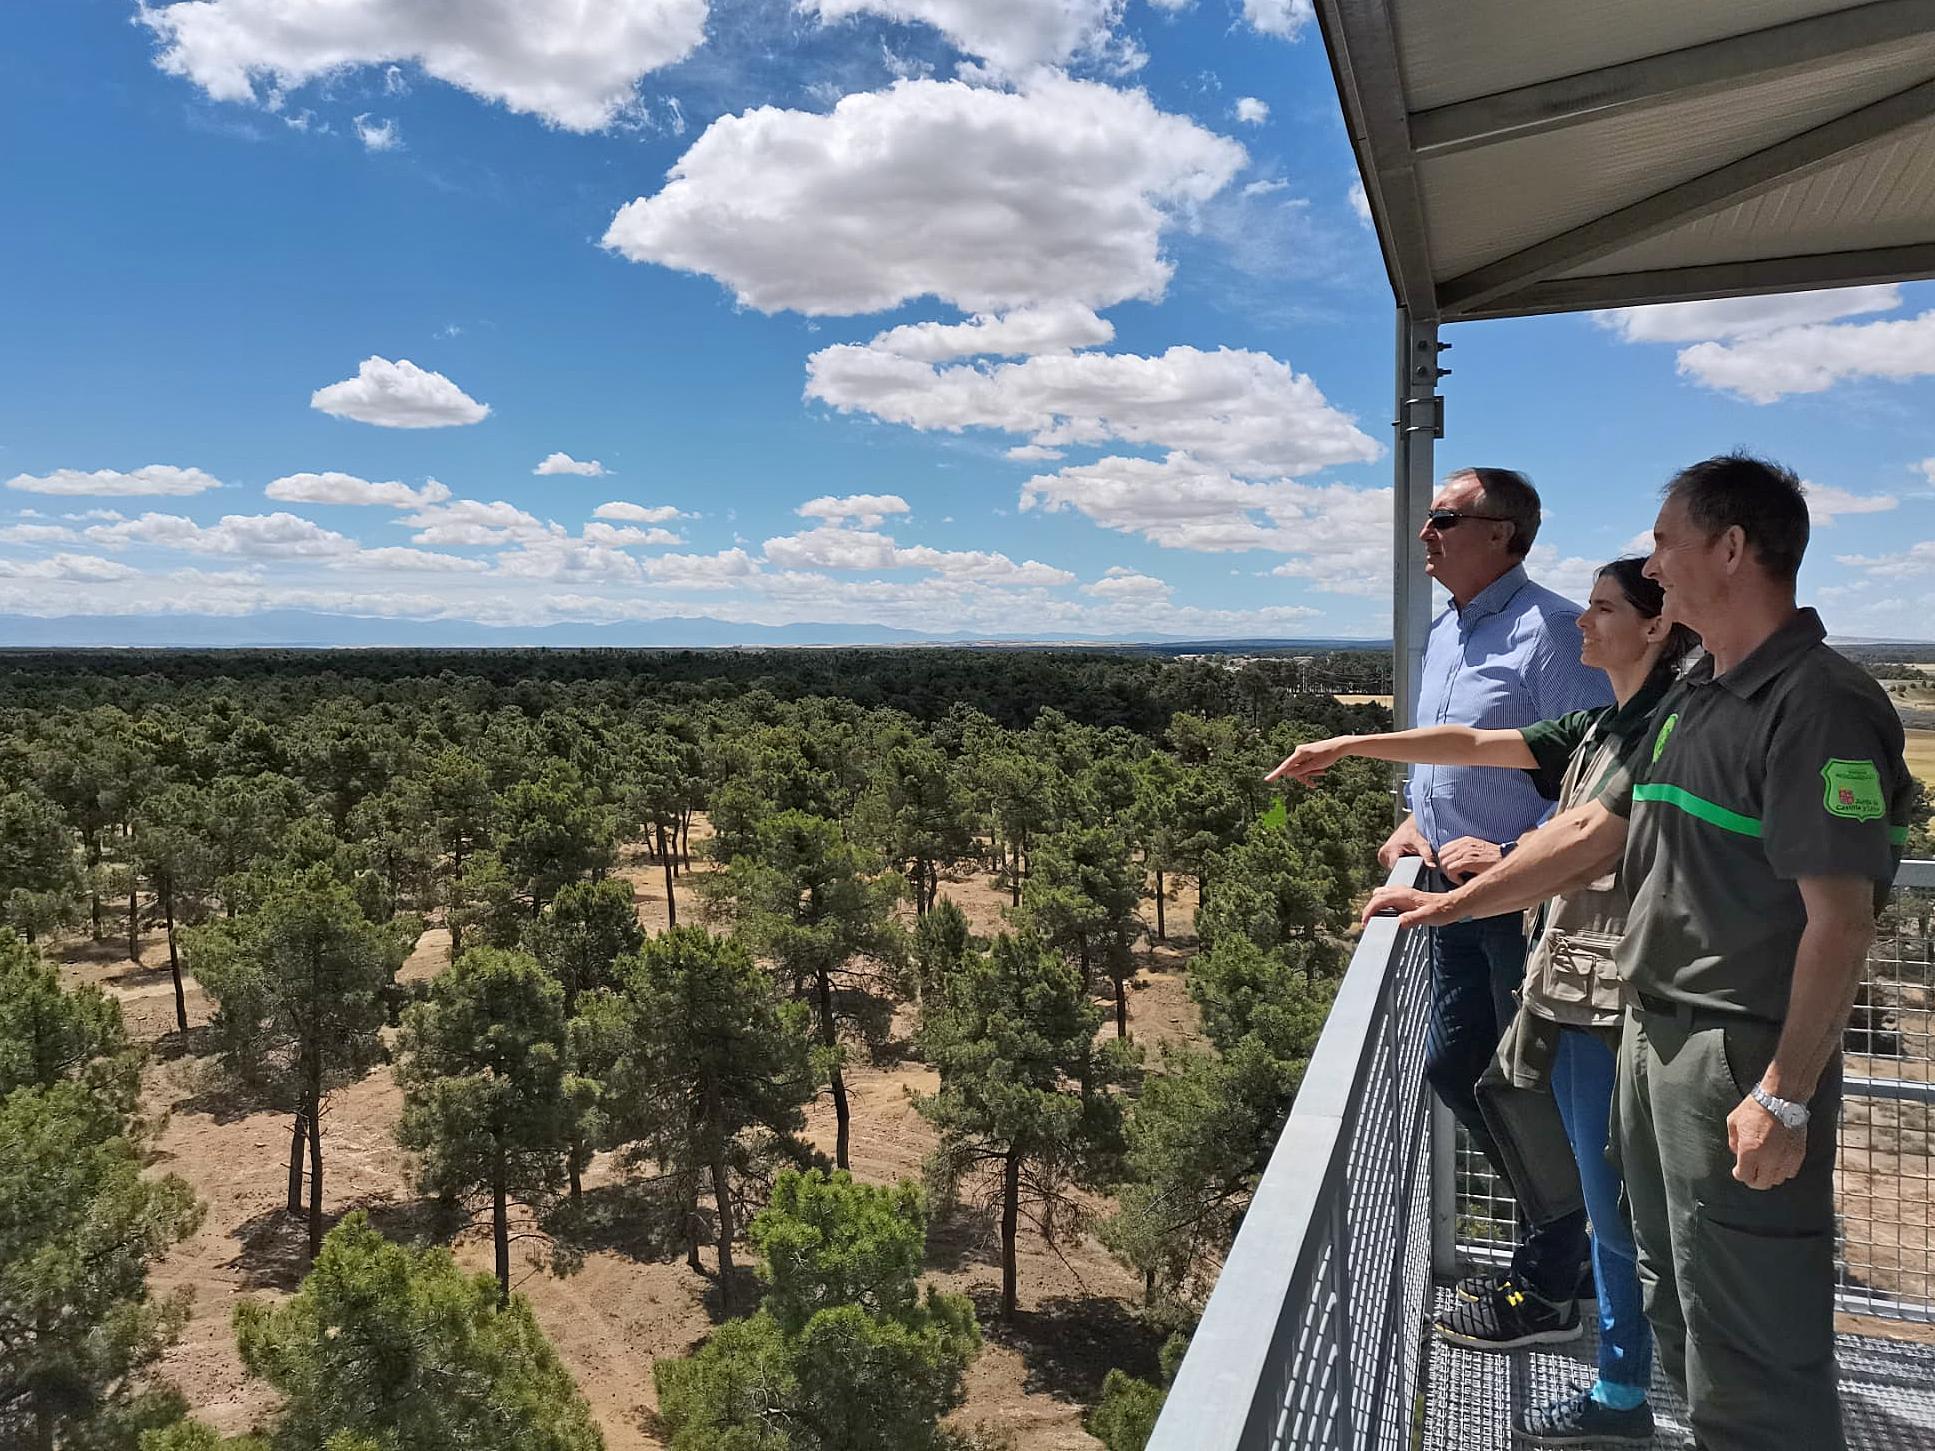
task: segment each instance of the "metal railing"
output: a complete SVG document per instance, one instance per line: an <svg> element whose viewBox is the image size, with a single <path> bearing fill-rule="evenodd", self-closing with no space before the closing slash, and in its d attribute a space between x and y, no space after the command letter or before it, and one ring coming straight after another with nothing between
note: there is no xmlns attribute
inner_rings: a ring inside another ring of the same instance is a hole
<svg viewBox="0 0 1935 1451"><path fill-rule="evenodd" d="M1414 1444L1422 1402L1422 1339L1433 1280L1506 1257L1516 1237L1513 1203L1422 1083L1429 996L1428 939L1380 918L1365 928L1296 1099L1150 1441L1148 1451L1288 1451L1288 1447L1391 1451ZM1893 1319L1935 1321L1935 874L1935 862L1904 862L1893 907L1871 954L1867 991L1850 1027L1837 1184L1839 1308ZM1418 865L1407 860L1392 873L1394 883L1413 885Z"/></svg>
<svg viewBox="0 0 1935 1451"><path fill-rule="evenodd" d="M1375 919L1364 931L1304 1076L1304 1081L1170 1393L1147 1451L1274 1451L1278 1448L1399 1446L1408 1443L1421 1363L1420 1317L1430 1286L1431 1229L1430 1124L1422 1076L1429 987L1425 935L1399 931L1394 919ZM1393 872L1393 882L1414 883L1419 864L1408 859Z"/></svg>

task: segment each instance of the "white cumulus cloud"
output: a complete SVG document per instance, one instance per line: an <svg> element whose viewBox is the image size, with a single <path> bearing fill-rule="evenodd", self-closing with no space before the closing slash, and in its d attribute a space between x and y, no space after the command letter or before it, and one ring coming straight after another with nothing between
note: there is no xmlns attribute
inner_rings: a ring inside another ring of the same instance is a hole
<svg viewBox="0 0 1935 1451"><path fill-rule="evenodd" d="M1803 486L1812 524L1833 525L1839 516L1868 514L1892 511L1898 507L1900 499L1890 494L1858 494L1839 487L1804 481Z"/></svg>
<svg viewBox="0 0 1935 1451"><path fill-rule="evenodd" d="M353 117L353 125L358 138L367 151L384 152L400 148L402 144L400 132L395 119L377 118L368 113L362 113Z"/></svg>
<svg viewBox="0 0 1935 1451"><path fill-rule="evenodd" d="M94 556L62 552L44 559L30 562L0 560L0 577L36 580L88 583L101 583L128 579L139 574L138 570L118 562Z"/></svg>
<svg viewBox="0 0 1935 1451"><path fill-rule="evenodd" d="M576 475L588 477L603 477L608 472L599 460L577 460L561 450L550 454L533 469L535 475Z"/></svg>
<svg viewBox="0 0 1935 1451"><path fill-rule="evenodd" d="M200 469L151 464L131 471L100 470L91 472L69 469L58 469L44 475L19 474L7 480L6 488L17 491L72 496L128 496L151 495L186 496L221 488L221 481Z"/></svg>
<svg viewBox="0 0 1935 1451"><path fill-rule="evenodd" d="M1244 350L1175 347L1158 356L1090 353L1038 357L988 368L965 366L939 368L860 345L839 345L809 357L807 395L844 411L861 412L923 430L992 429L1026 436L1030 444L1046 449L1119 441L1180 451L1243 475L1303 475L1334 464L1375 460L1384 449L1328 402L1313 380L1267 354Z"/></svg>
<svg viewBox="0 0 1935 1451"><path fill-rule="evenodd" d="M1097 54L1105 50L1127 0L801 0L800 8L831 22L865 12L895 21L926 23L941 31L957 49L986 60L997 72L1013 74L1043 65L1058 65L1081 53Z"/></svg>
<svg viewBox="0 0 1935 1451"><path fill-rule="evenodd" d="M674 506L644 506L626 501L608 501L597 506L592 512L595 518L642 524L657 524L688 516Z"/></svg>
<svg viewBox="0 0 1935 1451"><path fill-rule="evenodd" d="M633 525L617 525L601 522L586 523L581 532L581 539L587 543L614 548L675 545L685 542L678 533L661 528L644 528Z"/></svg>
<svg viewBox="0 0 1935 1451"><path fill-rule="evenodd" d="M1287 39L1295 39L1314 17L1312 0L1243 0L1244 19L1259 32Z"/></svg>
<svg viewBox="0 0 1935 1451"><path fill-rule="evenodd" d="M1013 585L1052 586L1072 582L1076 577L1070 572L1032 560L1017 563L1002 553L977 551L944 551L925 546L901 546L890 536L877 532L825 526L798 534L771 538L763 545L766 561L784 570L828 569L852 572L903 569L926 569L956 580Z"/></svg>
<svg viewBox="0 0 1935 1451"><path fill-rule="evenodd" d="M975 356L1017 357L1066 352L1107 343L1115 337L1114 325L1083 305L1064 303L1021 309L1005 314L980 314L958 323L925 322L900 326L878 334L867 344L869 348L930 363Z"/></svg>
<svg viewBox="0 0 1935 1451"><path fill-rule="evenodd" d="M802 517L834 522L851 520L866 529L880 524L888 515L904 515L911 512L909 504L901 496L888 494L856 494L843 497L823 496L802 503L795 512Z"/></svg>
<svg viewBox="0 0 1935 1451"><path fill-rule="evenodd" d="M340 568L367 568L376 570L445 573L473 573L486 571L489 567L485 562L464 557L397 546L362 550L333 563Z"/></svg>
<svg viewBox="0 0 1935 1451"><path fill-rule="evenodd" d="M1935 375L1935 309L1911 319L1797 326L1723 342L1705 341L1683 350L1677 357L1678 372L1709 387L1764 405L1789 395L1820 392L1849 379L1904 380Z"/></svg>
<svg viewBox="0 0 1935 1451"><path fill-rule="evenodd" d="M135 545L208 554L279 558L323 557L357 552L355 540L295 515L280 511L265 515L226 515L214 525L204 526L187 517L150 512L135 519L93 526L85 531L87 540L111 548L123 548Z"/></svg>
<svg viewBox="0 0 1935 1451"><path fill-rule="evenodd" d="M0 528L0 542L37 545L60 542L71 542L80 538L75 531L63 525L20 523Z"/></svg>
<svg viewBox="0 0 1935 1451"><path fill-rule="evenodd" d="M1592 312L1592 321L1628 342L1694 342L1756 336L1789 327L1836 321L1850 316L1895 310L1902 302L1898 286L1884 285L1662 304Z"/></svg>
<svg viewBox="0 0 1935 1451"><path fill-rule="evenodd" d="M443 374L423 369L408 360L393 361L373 355L360 364L357 376L319 389L312 394L311 407L325 413L383 427L402 428L426 428L474 424L488 416L491 408L469 397L464 391Z"/></svg>
<svg viewBox="0 0 1935 1451"><path fill-rule="evenodd" d="M1114 457L1031 478L1021 491L1020 508L1051 513L1074 510L1104 528L1137 535L1163 547L1210 553L1261 550L1294 556L1272 573L1310 580L1332 593L1374 595L1384 588L1389 575L1390 490L1304 484L1290 480L1249 481L1179 453L1161 460Z"/></svg>
<svg viewBox="0 0 1935 1451"><path fill-rule="evenodd" d="M566 129L586 132L604 128L635 103L638 79L684 58L703 42L707 0L465 0L460 5L433 0L184 0L140 9L139 17L156 35L161 69L187 78L216 100L272 102L282 92L353 68L383 66L386 91L405 89L394 63L414 63L430 76Z"/></svg>
<svg viewBox="0 0 1935 1451"><path fill-rule="evenodd" d="M529 513L503 501L486 502L472 499L456 499L418 509L398 521L404 526L419 531L411 537L414 544L435 547L487 547L559 536L563 530L548 526Z"/></svg>
<svg viewBox="0 0 1935 1451"><path fill-rule="evenodd" d="M1083 592L1101 599L1120 602L1145 602L1165 600L1172 594L1172 587L1158 578L1121 566L1113 566L1106 571L1104 577L1083 586Z"/></svg>
<svg viewBox="0 0 1935 1451"><path fill-rule="evenodd" d="M1258 97L1240 97L1235 104L1234 111L1235 118L1243 124L1261 125L1268 121L1270 110L1269 104Z"/></svg>
<svg viewBox="0 0 1935 1451"><path fill-rule="evenodd" d="M277 501L330 505L375 506L410 509L443 502L452 497L448 487L431 478L418 490L398 482L372 482L343 472L298 473L275 479L265 489L266 496Z"/></svg>
<svg viewBox="0 0 1935 1451"><path fill-rule="evenodd" d="M1174 267L1159 243L1178 216L1222 191L1248 159L1241 145L1156 108L1145 94L1058 76L1045 76L1020 92L931 80L905 80L884 91L848 95L826 114L763 107L714 121L674 166L664 187L621 208L605 235L605 245L631 259L715 277L753 309L822 315L876 312L930 295L973 313L997 313L1049 303L1080 303L1091 308L1162 294Z"/></svg>

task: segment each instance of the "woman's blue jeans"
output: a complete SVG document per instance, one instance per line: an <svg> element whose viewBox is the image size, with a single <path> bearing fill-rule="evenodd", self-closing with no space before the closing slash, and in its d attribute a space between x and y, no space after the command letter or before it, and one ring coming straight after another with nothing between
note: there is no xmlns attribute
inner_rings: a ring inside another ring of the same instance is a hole
<svg viewBox="0 0 1935 1451"><path fill-rule="evenodd" d="M1577 1164L1592 1229L1591 1246L1597 1289L1600 1334L1598 1370L1602 1382L1643 1391L1651 1382L1652 1336L1643 1311L1633 1232L1620 1207L1620 1178L1606 1157L1609 1119L1614 1091L1616 1059L1612 1049L1588 1030L1562 1029L1550 1081Z"/></svg>

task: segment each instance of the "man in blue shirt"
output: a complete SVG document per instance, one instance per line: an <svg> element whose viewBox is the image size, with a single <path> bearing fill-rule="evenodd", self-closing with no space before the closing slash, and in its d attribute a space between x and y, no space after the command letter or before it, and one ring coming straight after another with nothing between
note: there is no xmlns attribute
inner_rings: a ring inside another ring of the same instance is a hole
<svg viewBox="0 0 1935 1451"><path fill-rule="evenodd" d="M1450 593L1451 603L1433 623L1424 654L1415 725L1519 728L1613 702L1605 673L1582 664L1578 605L1528 579L1523 563L1540 525L1538 493L1521 473L1477 467L1448 476L1437 492L1422 532L1427 572ZM1518 913L1435 928L1432 947L1432 1013L1426 1071L1429 1082L1493 1164L1501 1183L1510 1183L1477 1103L1476 1086L1514 1013L1513 994L1523 976L1527 945ZM1419 855L1460 883L1496 864L1518 838L1541 822L1550 808L1526 773L1485 768L1418 766L1407 783L1408 814L1379 851L1387 870L1402 855ZM1500 1349L1576 1338L1583 1332L1574 1298L1589 1260L1586 1215L1581 1211L1528 1232L1508 1274L1467 1280L1440 1330L1461 1345Z"/></svg>

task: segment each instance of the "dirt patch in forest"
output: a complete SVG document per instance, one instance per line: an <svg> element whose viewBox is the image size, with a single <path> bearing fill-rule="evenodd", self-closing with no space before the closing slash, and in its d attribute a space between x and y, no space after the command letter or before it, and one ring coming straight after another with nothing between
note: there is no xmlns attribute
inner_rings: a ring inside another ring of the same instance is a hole
<svg viewBox="0 0 1935 1451"><path fill-rule="evenodd" d="M157 1289L193 1286L197 1301L188 1329L160 1366L200 1415L224 1433L243 1432L273 1409L274 1393L244 1374L231 1331L234 1306L246 1296L286 1296L301 1277L305 1225L284 1212L290 1124L288 1108L231 1090L203 1055L198 1035L177 1036L164 938L144 936L141 965L125 957L125 943L63 942L56 947L66 981L94 983L120 999L132 1032L157 1047L144 1084L146 1108L162 1120L155 1168L185 1177L208 1207L202 1228L168 1255L152 1275ZM928 1263L935 1283L973 1296L981 1313L987 1346L970 1371L962 1423L998 1426L1024 1451L1072 1451L1097 1445L1080 1424L1108 1369L1117 1364L1153 1376L1158 1337L1134 1318L1141 1285L1088 1234L1073 1232L1052 1246L1024 1227L1019 1254L1020 1314L1011 1325L998 1322L998 1246L990 1223L968 1206L934 1217ZM629 1230L622 1210L573 1274L555 1274L540 1241L514 1249L517 1282L585 1394L613 1451L660 1446L649 1430L655 1358L687 1353L710 1332L716 1296L712 1275L691 1272L678 1249ZM488 1225L450 1232L415 1190L409 1157L394 1140L402 1096L385 1066L331 1095L325 1123L325 1211L331 1221L358 1207L399 1241L448 1241L466 1266L490 1268ZM872 1064L861 1054L849 1073L855 1174L873 1183L919 1177L934 1136L913 1101L936 1086L935 1076L900 1044ZM1193 943L1193 887L1167 905L1168 945L1149 945L1130 996L1130 1030L1155 1062L1157 1045L1201 1034L1181 970ZM666 925L665 885L660 864L628 846L615 873L632 884L642 923L654 932ZM983 935L999 930L1008 897L984 874L962 874L941 886ZM448 963L448 934L433 925L403 967L405 981L428 981ZM602 1205L625 1204L612 1164L601 1158L586 1175L587 1198ZM830 1154L835 1126L829 1100L810 1109L809 1136ZM676 885L680 923L704 921L689 874ZM205 1024L211 1006L189 978L185 985L192 1029Z"/></svg>

